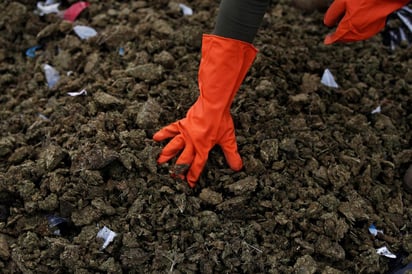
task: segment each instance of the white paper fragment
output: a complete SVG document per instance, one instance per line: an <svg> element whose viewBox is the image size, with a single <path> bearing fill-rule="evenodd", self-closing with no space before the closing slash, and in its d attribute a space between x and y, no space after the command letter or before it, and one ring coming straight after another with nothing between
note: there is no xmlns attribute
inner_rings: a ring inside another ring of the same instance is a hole
<svg viewBox="0 0 412 274"><path fill-rule="evenodd" d="M323 74L321 81L322 84L326 86L334 88L338 88L339 87L334 78L334 77L330 71L326 68Z"/></svg>
<svg viewBox="0 0 412 274"><path fill-rule="evenodd" d="M93 37L97 35L97 33L93 28L86 26L82 26L78 25L80 26L75 26L73 29L78 36L83 40L86 39Z"/></svg>
<svg viewBox="0 0 412 274"><path fill-rule="evenodd" d="M180 3L179 2L179 6L182 11L184 15L189 16L193 15L193 10L191 8L184 4Z"/></svg>
<svg viewBox="0 0 412 274"><path fill-rule="evenodd" d="M376 107L373 111L372 109L371 114L381 113L381 106Z"/></svg>
<svg viewBox="0 0 412 274"><path fill-rule="evenodd" d="M86 89L83 89L77 92L70 92L66 93L70 96L74 96L72 97L83 95L87 95L87 93Z"/></svg>
<svg viewBox="0 0 412 274"><path fill-rule="evenodd" d="M380 230L376 229L376 228L372 223L369 228L369 232L374 236L377 236L378 232L379 233L383 234L383 230Z"/></svg>
<svg viewBox="0 0 412 274"><path fill-rule="evenodd" d="M104 241L103 245L102 245L101 249L105 249L113 240L117 235L117 234L105 226L101 229L100 229L97 235L97 237L103 239Z"/></svg>
<svg viewBox="0 0 412 274"><path fill-rule="evenodd" d="M56 69L51 66L47 64L43 64L43 69L45 73L47 83L49 88L53 88L56 85L60 78L59 73Z"/></svg>
<svg viewBox="0 0 412 274"><path fill-rule="evenodd" d="M45 2L37 2L37 7L39 15L42 16L46 14L55 13L59 13L58 6L59 8L60 3L51 3L54 1L47 1Z"/></svg>
<svg viewBox="0 0 412 274"><path fill-rule="evenodd" d="M390 252L386 246L382 247L376 250L377 252L377 254L381 255L386 257L395 259L397 256L391 252Z"/></svg>

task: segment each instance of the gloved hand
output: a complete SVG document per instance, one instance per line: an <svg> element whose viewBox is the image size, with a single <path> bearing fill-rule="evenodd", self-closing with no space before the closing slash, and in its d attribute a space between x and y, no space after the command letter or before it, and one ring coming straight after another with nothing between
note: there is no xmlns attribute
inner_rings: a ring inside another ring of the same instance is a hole
<svg viewBox="0 0 412 274"><path fill-rule="evenodd" d="M216 144L221 146L229 166L236 171L242 169L242 161L237 149L234 126L230 111L231 103L256 55L257 51L251 44L238 40L212 35L203 35L202 44L202 56L199 69L198 80L200 96L188 112L186 117L165 127L153 135L153 139L158 142L169 138L173 138L163 149L157 160L159 164L165 163L182 151L171 173L174 176L186 179L190 187L194 188L207 161L209 152Z"/></svg>
<svg viewBox="0 0 412 274"><path fill-rule="evenodd" d="M208 154L215 144L220 145L228 163L231 168L236 171L242 169L242 161L237 149L236 140L232 118L229 112L220 113L218 109L214 109L204 105L203 100L199 99L189 110L186 117L165 127L156 133L152 138L156 141L161 141L169 138L173 138L164 148L158 159L159 164L165 163L182 151L171 172L172 176L176 176L182 179L187 171L186 177L190 186L194 187L204 167L208 158Z"/></svg>
<svg viewBox="0 0 412 274"><path fill-rule="evenodd" d="M328 9L324 17L324 24L330 27L334 26L340 21L335 32L327 35L324 41L325 44L331 44L335 42L349 42L368 39L384 28L387 16L391 13L407 4L410 0L335 0Z"/></svg>

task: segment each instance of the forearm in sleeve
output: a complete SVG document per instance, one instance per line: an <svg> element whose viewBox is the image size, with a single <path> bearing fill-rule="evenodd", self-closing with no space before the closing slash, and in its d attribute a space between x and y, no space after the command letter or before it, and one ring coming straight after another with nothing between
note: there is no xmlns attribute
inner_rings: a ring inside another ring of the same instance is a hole
<svg viewBox="0 0 412 274"><path fill-rule="evenodd" d="M219 10L215 27L213 34L225 37L252 43L256 35L262 21L264 15L269 4L269 0L222 0L219 7Z"/></svg>

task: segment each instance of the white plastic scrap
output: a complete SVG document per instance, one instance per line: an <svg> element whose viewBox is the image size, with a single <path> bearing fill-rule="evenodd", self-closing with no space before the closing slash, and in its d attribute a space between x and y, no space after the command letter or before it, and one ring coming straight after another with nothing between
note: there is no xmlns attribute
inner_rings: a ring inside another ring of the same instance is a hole
<svg viewBox="0 0 412 274"><path fill-rule="evenodd" d="M374 236L377 236L378 232L379 233L383 234L383 230L380 230L376 229L376 228L372 223L369 228L369 232Z"/></svg>
<svg viewBox="0 0 412 274"><path fill-rule="evenodd" d="M73 97L83 95L87 95L87 93L86 89L83 89L77 92L69 92L67 93L68 95Z"/></svg>
<svg viewBox="0 0 412 274"><path fill-rule="evenodd" d="M58 8L60 4L61 3L54 3L54 1L47 1L45 2L37 2L37 12L38 12L40 16L42 16L46 14L55 13L60 13L59 9Z"/></svg>
<svg viewBox="0 0 412 274"><path fill-rule="evenodd" d="M87 39L93 37L97 35L97 32L92 28L91 27L78 25L73 28L74 31L82 40Z"/></svg>
<svg viewBox="0 0 412 274"><path fill-rule="evenodd" d="M330 71L326 68L323 74L321 81L322 84L326 86L334 88L338 88L339 87L334 78L334 77Z"/></svg>
<svg viewBox="0 0 412 274"><path fill-rule="evenodd" d="M391 252L390 252L386 246L382 247L376 250L377 252L377 254L381 255L386 257L395 259L397 256Z"/></svg>
<svg viewBox="0 0 412 274"><path fill-rule="evenodd" d="M182 11L184 15L189 16L193 15L193 10L191 8L184 4L180 3L179 2L179 6Z"/></svg>
<svg viewBox="0 0 412 274"><path fill-rule="evenodd" d="M397 14L400 19L407 27L411 32L412 30L412 24L407 17L402 14L399 11Z"/></svg>
<svg viewBox="0 0 412 274"><path fill-rule="evenodd" d="M38 117L42 119L42 120L49 121L49 118L46 118L48 117L43 114L39 113L38 116Z"/></svg>
<svg viewBox="0 0 412 274"><path fill-rule="evenodd" d="M47 64L43 64L43 69L45 73L47 83L49 88L53 88L56 85L60 78L59 73L56 69L51 66Z"/></svg>
<svg viewBox="0 0 412 274"><path fill-rule="evenodd" d="M381 106L376 107L373 111L372 109L371 114L374 114L382 112L381 111Z"/></svg>
<svg viewBox="0 0 412 274"><path fill-rule="evenodd" d="M103 245L102 245L101 249L105 249L113 240L117 235L117 234L105 226L101 229L100 229L97 235L97 237L103 239L104 241Z"/></svg>

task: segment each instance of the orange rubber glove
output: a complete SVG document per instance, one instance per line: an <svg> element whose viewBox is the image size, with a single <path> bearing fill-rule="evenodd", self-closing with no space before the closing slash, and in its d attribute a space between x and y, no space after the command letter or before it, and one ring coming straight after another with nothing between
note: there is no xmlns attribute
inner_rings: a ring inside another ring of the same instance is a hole
<svg viewBox="0 0 412 274"><path fill-rule="evenodd" d="M200 95L197 100L188 111L186 117L163 128L152 136L155 141L162 141L169 138L173 138L161 152L157 161L160 164L167 162L182 151L171 172L172 176L186 179L190 187L194 188L207 161L209 152L216 144L221 146L228 164L232 169L237 171L242 168L242 161L237 149L234 125L230 111L231 104L240 86L256 55L257 51L251 44L239 40L204 34L202 41L202 56L199 67L198 80Z"/></svg>
<svg viewBox="0 0 412 274"><path fill-rule="evenodd" d="M324 24L330 27L336 25L340 19L340 21L335 32L326 36L324 43L327 44L331 44L335 42L351 42L370 38L384 28L387 16L391 13L407 4L410 0L335 0L328 9L324 17Z"/></svg>

